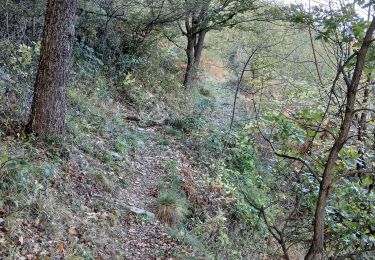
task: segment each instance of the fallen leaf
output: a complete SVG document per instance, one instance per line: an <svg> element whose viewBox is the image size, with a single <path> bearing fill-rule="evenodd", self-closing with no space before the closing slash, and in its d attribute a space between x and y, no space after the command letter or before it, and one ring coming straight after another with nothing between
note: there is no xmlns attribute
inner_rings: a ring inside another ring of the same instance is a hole
<svg viewBox="0 0 375 260"><path fill-rule="evenodd" d="M69 176L74 176L75 174L75 173L71 164L69 163L68 167L67 168L67 172Z"/></svg>
<svg viewBox="0 0 375 260"><path fill-rule="evenodd" d="M68 229L68 233L71 235L77 235L78 233L75 227L71 227Z"/></svg>
<svg viewBox="0 0 375 260"><path fill-rule="evenodd" d="M7 136L3 138L6 140L4 141L11 141L15 139L14 136Z"/></svg>
<svg viewBox="0 0 375 260"><path fill-rule="evenodd" d="M64 244L65 243L60 243L59 247L59 251L62 253L65 251Z"/></svg>

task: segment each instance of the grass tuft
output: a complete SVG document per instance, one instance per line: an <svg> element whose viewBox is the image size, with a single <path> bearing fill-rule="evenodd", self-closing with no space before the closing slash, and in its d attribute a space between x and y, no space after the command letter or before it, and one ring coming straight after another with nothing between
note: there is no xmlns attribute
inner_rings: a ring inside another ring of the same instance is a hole
<svg viewBox="0 0 375 260"><path fill-rule="evenodd" d="M187 212L187 208L186 201L178 192L174 191L162 191L159 196L156 203L156 217L161 221L171 226L175 225L181 221Z"/></svg>

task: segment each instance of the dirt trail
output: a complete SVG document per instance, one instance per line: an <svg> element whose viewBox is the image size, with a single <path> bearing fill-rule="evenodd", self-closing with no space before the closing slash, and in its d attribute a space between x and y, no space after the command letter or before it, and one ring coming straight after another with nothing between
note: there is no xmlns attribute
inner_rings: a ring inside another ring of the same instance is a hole
<svg viewBox="0 0 375 260"><path fill-rule="evenodd" d="M163 129L158 127L152 128L137 128L137 131L141 131L146 136L148 141L144 148L135 155L131 162L136 173L130 178L128 187L120 192L119 199L125 201L129 205L155 213L154 207L156 198L155 191L165 176L165 166L166 162L174 162L178 169L182 169L191 168L187 159L184 153L184 149L181 145L180 141L163 133ZM152 223L140 223L135 216L129 218L127 225L127 236L125 239L126 259L168 259L173 255L182 255L181 259L194 255L192 248L180 245L168 235L169 231L169 227L157 221ZM221 128L229 125L231 109L230 100L232 96L229 89L223 88L228 73L221 64L216 65L215 62L209 59L204 59L202 64L205 69L201 81L215 98L215 110L213 116L210 120L210 124L216 125ZM169 145L161 145L157 142L161 137L169 141Z"/></svg>
<svg viewBox="0 0 375 260"><path fill-rule="evenodd" d="M216 129L228 132L232 115L233 106L236 84L236 78L225 66L222 62L212 59L208 55L204 55L202 61L202 65L204 69L200 76L200 84L206 89L208 89L215 100L214 110L210 118L208 123L212 125L213 129ZM240 91L237 101L235 115L235 123L249 117L251 114L252 109L251 100L245 97Z"/></svg>
<svg viewBox="0 0 375 260"><path fill-rule="evenodd" d="M154 208L156 197L154 192L165 176L165 162L174 162L178 169L192 168L187 159L184 151L187 147L182 147L183 144L164 133L162 128L154 127L156 128L137 128L137 131L141 131L146 136L148 141L144 148L132 158L132 163L135 173L130 179L129 185L125 190L120 191L119 198L128 204L155 213ZM182 255L181 259L186 259L187 256L194 256L193 249L179 244L168 235L170 228L160 222L148 223L140 223L134 216L129 218L127 225L127 236L125 240L126 256L127 259L175 259L175 255ZM214 109L208 120L213 129L225 130L229 129L232 110L233 94L233 88L226 86L226 81L230 75L223 65L205 56L202 62L204 70L200 77L200 81L199 85L208 90L215 101ZM161 145L157 142L161 137L169 141L169 145Z"/></svg>
<svg viewBox="0 0 375 260"><path fill-rule="evenodd" d="M148 140L144 148L139 151L134 157L132 163L135 173L129 178L129 184L126 189L120 191L119 200L125 201L128 205L133 206L155 213L154 207L157 194L157 186L162 182L165 175L165 164L172 161L177 164L178 168L190 167L183 160L184 156L177 142L170 137L164 135L162 128L136 128L145 135ZM124 248L126 259L175 259L176 254L184 256L191 255L191 248L181 245L168 234L170 227L158 221L154 221L147 219L142 220L142 216L138 216L130 214L127 220L126 227L127 229ZM157 142L162 136L169 141L169 145L162 145Z"/></svg>

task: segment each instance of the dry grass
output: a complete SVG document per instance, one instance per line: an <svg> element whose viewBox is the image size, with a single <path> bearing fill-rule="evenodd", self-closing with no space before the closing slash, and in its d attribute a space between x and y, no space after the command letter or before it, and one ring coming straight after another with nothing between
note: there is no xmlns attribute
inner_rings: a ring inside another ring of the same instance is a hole
<svg viewBox="0 0 375 260"><path fill-rule="evenodd" d="M174 191L165 191L159 194L156 204L156 217L161 221L171 226L175 225L182 220L187 211L185 199L178 193Z"/></svg>

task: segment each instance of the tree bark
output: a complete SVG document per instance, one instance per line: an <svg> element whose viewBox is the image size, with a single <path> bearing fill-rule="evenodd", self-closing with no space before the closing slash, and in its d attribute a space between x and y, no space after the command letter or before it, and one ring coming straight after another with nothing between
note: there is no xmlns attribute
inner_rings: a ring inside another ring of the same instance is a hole
<svg viewBox="0 0 375 260"><path fill-rule="evenodd" d="M338 158L338 154L343 147L347 139L354 115L354 109L358 90L368 49L372 41L372 37L375 30L375 17L373 17L371 24L368 30L367 30L365 38L357 56L357 60L351 82L347 87L346 104L345 114L342 123L341 123L339 135L336 140L329 154L320 184L318 199L314 219L314 230L313 239L309 250L304 260L315 260L323 258L324 248L324 235L325 231L324 224L326 207L332 184L335 164Z"/></svg>
<svg viewBox="0 0 375 260"><path fill-rule="evenodd" d="M194 47L194 56L195 62L194 64L196 68L198 68L200 64L201 59L203 51L204 44L206 33L207 32L203 31L199 33L197 38L196 43Z"/></svg>
<svg viewBox="0 0 375 260"><path fill-rule="evenodd" d="M359 120L358 133L358 139L359 141L363 141L363 140L366 135L367 125L366 126L367 116L367 112L365 109L361 114L361 116ZM362 104L363 104L364 107L367 103L369 96L369 89L367 86L364 91L364 96ZM370 77L368 81L369 83L370 81Z"/></svg>
<svg viewBox="0 0 375 260"><path fill-rule="evenodd" d="M185 19L185 24L186 34L184 31L183 33L187 38L187 47L186 51L188 60L187 67L185 72L184 81L184 86L187 88L192 88L192 86L196 77L196 73L199 67L200 62L203 50L205 38L207 30L201 29L207 27L207 15L208 9L211 3L211 0L205 0L199 10L191 10ZM190 7L191 2L187 1L187 3Z"/></svg>
<svg viewBox="0 0 375 260"><path fill-rule="evenodd" d="M195 37L192 35L188 35L188 39L186 51L187 58L188 60L184 78L184 83L183 83L186 88L191 88L194 79L195 59L194 51Z"/></svg>
<svg viewBox="0 0 375 260"><path fill-rule="evenodd" d="M5 24L6 29L5 34L5 39L8 39L9 37L9 18L8 9L7 7L8 1L5 1L5 10L6 8L5 16L5 20L6 26Z"/></svg>
<svg viewBox="0 0 375 260"><path fill-rule="evenodd" d="M194 81L196 77L196 73L199 67L203 51L205 36L206 36L206 32L201 32L197 34L187 35L188 40L186 52L188 60L187 67L185 72L184 81L184 86L187 88L191 88Z"/></svg>
<svg viewBox="0 0 375 260"><path fill-rule="evenodd" d="M62 134L65 126L66 106L66 96L69 71L73 46L74 34L75 16L77 4L77 0L49 0L47 5L42 42L42 46L37 75L34 87L34 93L30 117L26 129L26 133L34 133L42 137Z"/></svg>

